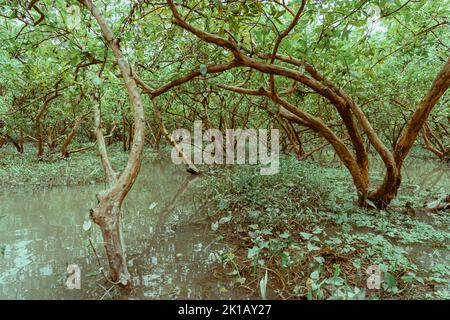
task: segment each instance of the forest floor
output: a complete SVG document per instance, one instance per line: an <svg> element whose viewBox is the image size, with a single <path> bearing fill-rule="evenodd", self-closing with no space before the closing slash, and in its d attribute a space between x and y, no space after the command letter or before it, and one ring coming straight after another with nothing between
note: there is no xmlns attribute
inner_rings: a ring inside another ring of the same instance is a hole
<svg viewBox="0 0 450 320"><path fill-rule="evenodd" d="M450 215L444 211L431 213L406 207L421 208L423 204L442 199L450 190L449 179L432 186L421 186L405 177L399 196L385 212L359 208L354 204L355 192L347 171L332 160L321 164L308 160L299 162L292 156L281 156L280 173L270 176L260 176L258 167L244 165L231 168L203 168L205 175L195 186L203 195L206 220L219 243L228 248L217 252L218 265L212 271L216 279L233 283L234 288L248 293L249 297L265 297L279 299L410 299L415 298L450 299ZM18 189L22 186L43 187L49 186L93 184L103 181L104 177L95 150L78 154L66 160L60 159L58 154L51 155L38 162L32 149L19 157L12 149L3 148L0 159L0 189ZM381 271L381 289L367 289L368 266L376 266ZM117 144L110 147L111 162L116 166L124 166L128 157ZM143 159L155 158L156 152L147 148ZM448 165L443 165L443 172L436 175L448 176ZM372 174L377 180L383 175Z"/></svg>

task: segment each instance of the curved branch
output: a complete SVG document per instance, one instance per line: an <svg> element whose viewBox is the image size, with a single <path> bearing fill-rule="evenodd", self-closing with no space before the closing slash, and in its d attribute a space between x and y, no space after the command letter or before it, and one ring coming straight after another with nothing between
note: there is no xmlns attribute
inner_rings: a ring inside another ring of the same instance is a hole
<svg viewBox="0 0 450 320"><path fill-rule="evenodd" d="M416 138L428 117L431 111L438 101L446 91L450 85L450 57L447 61L433 81L431 86L422 100L416 108L416 109L409 121L405 131L395 149L394 153L397 163L402 163L404 159L412 147Z"/></svg>
<svg viewBox="0 0 450 320"><path fill-rule="evenodd" d="M364 198L368 192L368 182L364 170L359 165L345 144L343 140L338 137L321 119L301 110L286 100L274 93L268 91L261 87L257 90L230 86L221 84L221 88L244 94L266 96L290 113L302 120L303 124L324 137L334 148L340 159L349 170L353 178L355 185ZM286 119L291 120L292 118L288 113ZM282 113L279 114L284 116Z"/></svg>
<svg viewBox="0 0 450 320"><path fill-rule="evenodd" d="M306 4L306 0L302 0L302 1L301 5L289 26L279 35L275 43L270 62L272 64L274 63L277 52L282 41L292 30L297 24L303 11ZM270 81L271 91L275 91L275 81L274 76L272 73L270 76Z"/></svg>
<svg viewBox="0 0 450 320"><path fill-rule="evenodd" d="M162 94L168 91L173 88L188 82L197 77L202 75L199 70L193 70L185 75L169 82L161 87L154 89L147 85L134 71L133 76L139 86L153 99ZM236 60L231 60L229 62L212 66L207 67L207 74L211 74L218 73L237 67L239 65Z"/></svg>
<svg viewBox="0 0 450 320"><path fill-rule="evenodd" d="M239 48L235 42L231 39L225 39L219 36L199 30L188 23L182 18L180 14L177 10L173 0L167 0L167 4L168 4L172 12L174 18L173 22L182 28L192 33L201 39L209 43L213 43L228 50L232 52L234 56L238 59L241 55Z"/></svg>

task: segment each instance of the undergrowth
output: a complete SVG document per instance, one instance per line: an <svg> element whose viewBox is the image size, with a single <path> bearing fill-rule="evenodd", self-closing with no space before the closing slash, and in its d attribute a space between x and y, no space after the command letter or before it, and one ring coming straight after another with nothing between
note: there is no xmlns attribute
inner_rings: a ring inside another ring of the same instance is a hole
<svg viewBox="0 0 450 320"><path fill-rule="evenodd" d="M65 159L61 159L59 151L45 153L43 159L39 161L36 155L36 147L27 144L24 154L19 154L16 150L10 147L0 149L0 188L4 189L24 186L33 188L59 186L81 185L98 183L104 181L105 177L96 146L84 152L76 153ZM122 151L120 144L114 144L108 147L108 151L109 158L114 168L123 168L126 164L128 157L128 153ZM154 157L154 152L150 149L146 149L144 159Z"/></svg>
<svg viewBox="0 0 450 320"><path fill-rule="evenodd" d="M218 241L227 245L229 249L217 252L216 257L220 262L224 276L238 287L249 292L251 296L287 299L308 299L449 298L450 269L449 264L449 218L447 212L410 216L399 203L387 211L379 211L357 208L353 202L355 194L350 178L344 169L317 165L306 161L299 162L291 157L282 157L279 175L259 176L259 169L253 166L237 166L228 170L214 170L201 182L200 189L204 192L208 190L208 211L211 221L211 229L216 232ZM367 285L369 274L365 271L375 264L380 272L381 289L370 289ZM429 189L414 193L414 200L408 193L401 196L417 203L424 202L431 197ZM438 194L433 196L438 197L443 190L435 188Z"/></svg>

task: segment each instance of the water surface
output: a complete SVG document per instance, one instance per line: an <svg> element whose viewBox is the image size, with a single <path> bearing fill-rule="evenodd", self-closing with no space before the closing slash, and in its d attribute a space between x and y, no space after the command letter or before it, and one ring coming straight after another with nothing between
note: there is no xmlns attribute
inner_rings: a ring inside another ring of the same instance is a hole
<svg viewBox="0 0 450 320"><path fill-rule="evenodd" d="M198 200L191 190L196 181L179 166L157 161L143 167L138 180L124 203L123 216L124 235L127 248L130 271L137 287L128 295L118 294L116 288L105 280L100 266L107 270L99 229L94 225L88 231L88 209L95 205L95 195L104 185L97 185L11 190L0 192L0 299L107 299L112 297L162 299L180 298L197 299L218 298L237 297L212 276L218 247L202 212ZM81 290L68 290L66 286L68 264L78 264L81 269Z"/></svg>

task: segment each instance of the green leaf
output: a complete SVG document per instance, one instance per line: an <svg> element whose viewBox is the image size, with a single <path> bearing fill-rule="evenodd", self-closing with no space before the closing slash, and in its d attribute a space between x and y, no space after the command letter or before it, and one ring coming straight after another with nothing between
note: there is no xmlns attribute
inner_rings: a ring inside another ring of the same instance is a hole
<svg viewBox="0 0 450 320"><path fill-rule="evenodd" d="M314 233L312 234L321 234L323 230L323 229L318 226L316 226L312 232Z"/></svg>
<svg viewBox="0 0 450 320"><path fill-rule="evenodd" d="M248 250L248 258L251 259L258 256L259 254L260 248L256 246L253 247L249 249Z"/></svg>
<svg viewBox="0 0 450 320"><path fill-rule="evenodd" d="M92 83L96 86L100 86L102 83L102 79L100 77L96 76L95 76L91 78Z"/></svg>
<svg viewBox="0 0 450 320"><path fill-rule="evenodd" d="M397 283L397 282L395 278L391 273L387 272L385 272L384 275L384 283L386 284L387 288L391 288L389 289L396 287Z"/></svg>
<svg viewBox="0 0 450 320"><path fill-rule="evenodd" d="M320 274L318 270L313 271L310 275L310 278L313 280L317 281L319 279L320 275Z"/></svg>
<svg viewBox="0 0 450 320"><path fill-rule="evenodd" d="M311 233L301 232L300 233L301 237L305 239L305 240L309 240L313 235Z"/></svg>
<svg viewBox="0 0 450 320"><path fill-rule="evenodd" d="M321 248L317 246L310 242L309 243L308 241L307 246L309 252L318 250L319 249Z"/></svg>

